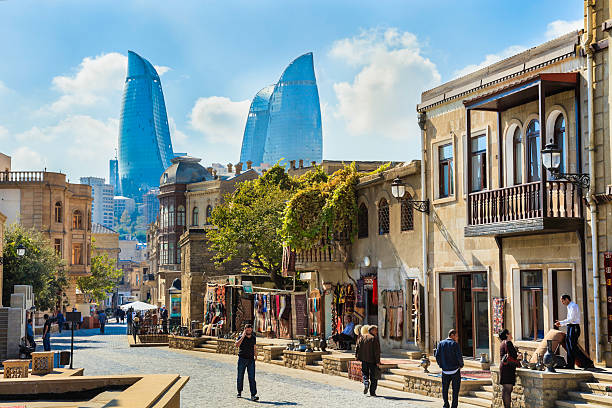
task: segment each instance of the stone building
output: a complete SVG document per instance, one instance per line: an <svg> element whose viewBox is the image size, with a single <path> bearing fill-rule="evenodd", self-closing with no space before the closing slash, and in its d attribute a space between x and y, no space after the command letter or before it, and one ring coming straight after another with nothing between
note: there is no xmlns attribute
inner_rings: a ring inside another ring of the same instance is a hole
<svg viewBox="0 0 612 408"><path fill-rule="evenodd" d="M3 252L4 234L6 218L6 216L0 212L0 256L2 256ZM2 296L1 296L3 288L3 265L4 264L0 263L0 307L2 307Z"/></svg>
<svg viewBox="0 0 612 408"><path fill-rule="evenodd" d="M19 223L26 228L33 228L42 232L65 262L69 280L69 284L65 291L68 307L84 301L82 294L77 294L76 279L80 276L87 275L90 271L91 231L91 187L87 185L68 183L64 174L44 171L6 171L0 174L0 211L6 215L6 224Z"/></svg>
<svg viewBox="0 0 612 408"><path fill-rule="evenodd" d="M119 247L119 234L113 230L101 224L96 223L92 223L92 257L98 256L105 253L114 263L114 267L117 268L119 260L119 254L121 250ZM116 308L118 304L118 294L116 290L115 293L111 294L105 302L104 306L109 307Z"/></svg>

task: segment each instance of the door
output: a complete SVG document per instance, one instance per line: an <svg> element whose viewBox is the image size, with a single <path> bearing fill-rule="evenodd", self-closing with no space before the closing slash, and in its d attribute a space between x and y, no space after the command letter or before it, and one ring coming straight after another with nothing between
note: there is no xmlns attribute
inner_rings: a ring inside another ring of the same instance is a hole
<svg viewBox="0 0 612 408"><path fill-rule="evenodd" d="M473 357L474 353L473 349L474 343L473 329L472 302L471 277L468 273L467 275L457 275L458 285L458 316L461 316L458 326L459 343L464 356Z"/></svg>

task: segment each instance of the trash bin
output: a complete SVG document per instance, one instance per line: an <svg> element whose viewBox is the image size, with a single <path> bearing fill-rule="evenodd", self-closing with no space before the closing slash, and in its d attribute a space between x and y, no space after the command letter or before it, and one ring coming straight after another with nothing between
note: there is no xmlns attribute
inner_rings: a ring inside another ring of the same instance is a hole
<svg viewBox="0 0 612 408"><path fill-rule="evenodd" d="M70 352L68 351L61 351L59 352L60 356L60 365L62 366L69 365L70 363Z"/></svg>

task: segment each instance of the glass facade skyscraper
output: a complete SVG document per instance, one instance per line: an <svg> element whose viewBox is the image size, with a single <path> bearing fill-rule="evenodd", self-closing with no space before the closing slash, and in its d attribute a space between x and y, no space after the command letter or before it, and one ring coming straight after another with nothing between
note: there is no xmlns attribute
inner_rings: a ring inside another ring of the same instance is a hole
<svg viewBox="0 0 612 408"><path fill-rule="evenodd" d="M274 164L280 160L285 164L292 160L303 160L307 163L314 161L318 162L322 161L322 132L320 104L314 69L313 54L307 53L295 59L285 70L271 92L269 87L262 89L255 97L252 103L244 133L241 157L243 163L249 160L253 161L254 166L258 166L263 163ZM264 123L266 123L265 138L263 145L263 154L260 159ZM267 111L265 98L268 94Z"/></svg>
<svg viewBox="0 0 612 408"><path fill-rule="evenodd" d="M174 156L170 137L167 114L160 79L152 64L132 51L128 51L128 66L121 111L119 133L118 171L120 180L121 194L128 197L137 198L139 202L142 195L151 189L158 186L160 177L164 170L171 165L170 161Z"/></svg>

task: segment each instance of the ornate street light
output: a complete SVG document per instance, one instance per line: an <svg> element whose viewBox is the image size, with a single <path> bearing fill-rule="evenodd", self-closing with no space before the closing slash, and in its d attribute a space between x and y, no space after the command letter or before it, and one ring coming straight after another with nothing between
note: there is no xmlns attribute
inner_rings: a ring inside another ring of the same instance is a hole
<svg viewBox="0 0 612 408"><path fill-rule="evenodd" d="M562 154L561 149L559 149L555 143L548 143L541 152L542 163L548 170L551 174L554 180L564 179L582 188L588 189L590 185L590 177L588 173L564 173L560 172L561 158Z"/></svg>
<svg viewBox="0 0 612 408"><path fill-rule="evenodd" d="M24 246L20 243L17 247L17 254L19 257L23 257L25 254L26 250L25 246Z"/></svg>
<svg viewBox="0 0 612 408"><path fill-rule="evenodd" d="M405 186L399 177L396 177L391 184L391 191L393 196L398 200L402 199L405 194L406 189ZM420 212L424 213L429 214L429 200L421 201L413 200L411 199L406 201L411 207Z"/></svg>

